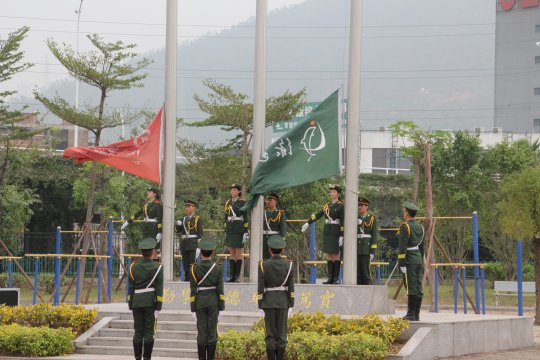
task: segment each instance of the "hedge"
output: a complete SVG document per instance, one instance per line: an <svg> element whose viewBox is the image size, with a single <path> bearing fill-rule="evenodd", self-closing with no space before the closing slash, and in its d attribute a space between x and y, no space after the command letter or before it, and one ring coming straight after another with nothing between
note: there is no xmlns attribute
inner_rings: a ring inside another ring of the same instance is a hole
<svg viewBox="0 0 540 360"><path fill-rule="evenodd" d="M72 342L74 338L74 334L71 330L64 328L54 329L46 327L33 327L21 326L17 324L0 325L0 355L7 355L30 356L56 356L63 355L73 352L73 347Z"/></svg>

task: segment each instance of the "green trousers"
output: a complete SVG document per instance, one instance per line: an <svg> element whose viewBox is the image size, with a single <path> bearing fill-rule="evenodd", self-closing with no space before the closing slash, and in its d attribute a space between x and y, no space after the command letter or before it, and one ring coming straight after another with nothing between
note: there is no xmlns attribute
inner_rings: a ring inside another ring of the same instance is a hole
<svg viewBox="0 0 540 360"><path fill-rule="evenodd" d="M137 343L147 343L154 340L156 332L156 326L157 324L154 315L155 308L153 307L145 307L135 308L132 310L133 314L135 335L134 333L133 341Z"/></svg>
<svg viewBox="0 0 540 360"><path fill-rule="evenodd" d="M196 259L196 250L181 250L182 262L182 263L184 270L184 281L190 281L190 269L192 264L195 263Z"/></svg>
<svg viewBox="0 0 540 360"><path fill-rule="evenodd" d="M422 285L423 271L423 264L411 264L406 266L407 272L404 276L404 283L406 287L407 293L410 296L417 296L422 297L423 295Z"/></svg>
<svg viewBox="0 0 540 360"><path fill-rule="evenodd" d="M263 309L265 313L265 328L266 334L265 341L267 349L272 350L281 349L285 349L287 343L288 319L288 309L275 309Z"/></svg>
<svg viewBox="0 0 540 360"><path fill-rule="evenodd" d="M369 255L357 255L357 285L370 285L371 282L370 265Z"/></svg>
<svg viewBox="0 0 540 360"><path fill-rule="evenodd" d="M196 310L197 324L197 344L200 346L205 346L217 343L218 339L218 320L219 310L218 306L211 306Z"/></svg>

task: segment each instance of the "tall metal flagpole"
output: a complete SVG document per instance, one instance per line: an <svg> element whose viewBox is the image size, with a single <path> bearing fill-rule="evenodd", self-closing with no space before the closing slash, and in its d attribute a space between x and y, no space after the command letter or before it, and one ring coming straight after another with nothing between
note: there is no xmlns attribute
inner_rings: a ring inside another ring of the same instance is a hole
<svg viewBox="0 0 540 360"><path fill-rule="evenodd" d="M77 55L79 52L79 39L80 23L80 19L82 7L83 0L80 1L79 9L74 11L77 15L77 30L76 45L76 49ZM76 79L75 94L75 107L77 111L79 108L79 89L80 83L78 78ZM79 130L77 125L74 125L74 141L73 145L74 147L78 147L78 136Z"/></svg>
<svg viewBox="0 0 540 360"><path fill-rule="evenodd" d="M255 68L254 95L253 137L252 146L252 170L253 172L261 156L264 145L265 111L266 89L266 46L267 0L257 0L256 7ZM249 280L252 283L256 283L258 274L257 267L262 255L262 241L263 201L259 200L257 205L253 208L250 219L251 223L250 273Z"/></svg>
<svg viewBox="0 0 540 360"><path fill-rule="evenodd" d="M161 261L163 265L164 281L172 281L174 272L173 261L173 236L175 193L176 134L176 77L177 35L177 17L178 9L177 0L167 0L166 11L166 47L165 70L165 112L164 151L164 164L162 184L163 184L162 193L163 212L162 247Z"/></svg>
<svg viewBox="0 0 540 360"><path fill-rule="evenodd" d="M347 125L346 158L345 181L346 186L345 193L345 212L344 253L343 284L348 285L352 285L356 284L357 251L357 198L359 165L358 164L358 152L360 140L360 81L362 18L362 8L363 0L351 0L350 34L349 55L348 84L348 114Z"/></svg>

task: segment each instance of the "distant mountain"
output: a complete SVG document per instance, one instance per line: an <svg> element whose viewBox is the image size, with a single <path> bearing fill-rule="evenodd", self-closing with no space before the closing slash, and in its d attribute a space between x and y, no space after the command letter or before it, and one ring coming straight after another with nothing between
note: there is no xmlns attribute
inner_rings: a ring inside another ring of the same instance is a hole
<svg viewBox="0 0 540 360"><path fill-rule="evenodd" d="M361 123L364 130L377 129L398 120L410 119L425 127L444 129L455 129L493 126L494 7L491 1L484 0L472 2L466 0L435 2L420 0L379 0L364 2L364 28L362 48L362 60ZM273 12L268 17L268 96L277 95L288 89L294 91L306 87L309 101L322 100L342 84L347 90L349 0L310 0L303 3ZM255 20L251 19L235 27L208 35L178 48L178 116L190 120L202 120L206 115L198 110L192 95L207 93L201 81L207 77L229 84L236 89L251 95L253 91L254 47ZM157 109L164 100L164 49L156 52L144 54L154 60L148 71L150 75L141 89L113 92L107 102L110 107L128 105L135 108ZM231 135L225 134L218 129L183 128L181 134L214 144ZM51 84L45 93L56 93L73 100L73 81L63 81ZM81 86L81 104L95 96L95 90ZM106 136L106 142L116 140L120 131L110 131Z"/></svg>

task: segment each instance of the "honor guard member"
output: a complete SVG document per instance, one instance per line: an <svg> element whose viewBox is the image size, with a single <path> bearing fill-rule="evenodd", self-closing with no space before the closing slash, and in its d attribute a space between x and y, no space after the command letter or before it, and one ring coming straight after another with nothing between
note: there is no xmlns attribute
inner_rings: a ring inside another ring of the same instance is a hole
<svg viewBox="0 0 540 360"><path fill-rule="evenodd" d="M268 248L268 240L271 235L279 235L285 239L287 232L286 216L283 210L276 207L279 200L279 195L275 192L269 192L265 198L266 208L264 213L263 234L263 259L267 259L271 257Z"/></svg>
<svg viewBox="0 0 540 360"><path fill-rule="evenodd" d="M222 267L211 261L211 257L216 247L215 243L208 239L202 239L199 244L201 251L201 262L198 264L192 264L190 272L190 302L192 315L197 325L197 343L199 359L203 359L214 360L218 338L217 327L220 314L225 308L225 303L223 273Z"/></svg>
<svg viewBox="0 0 540 360"><path fill-rule="evenodd" d="M269 259L263 260L259 263L258 276L258 307L264 311L265 331L266 335L265 339L267 354L269 360L283 360L285 357L285 350L287 342L288 322L288 316L294 306L295 293L294 290L294 266L293 262L282 257L282 252L286 245L285 241L280 235L271 235L268 241L269 250L271 255Z"/></svg>
<svg viewBox="0 0 540 360"><path fill-rule="evenodd" d="M363 197L358 197L358 214L357 257L357 285L369 285L371 280L370 269L370 263L374 258L377 247L377 241L378 225L377 218L372 214L368 214L369 204L370 204L369 200Z"/></svg>
<svg viewBox="0 0 540 360"><path fill-rule="evenodd" d="M162 265L152 260L153 251L156 246L156 242L154 238L144 238L138 245L144 258L130 265L128 281L129 290L128 299L128 303L129 309L133 311L134 327L135 333L133 339L133 344L135 359L140 360L150 360L151 358L156 332L157 319L162 307L163 297L163 278Z"/></svg>
<svg viewBox="0 0 540 360"><path fill-rule="evenodd" d="M399 230L399 236L398 259L400 270L403 274L405 287L407 291L408 299L407 315L403 318L410 321L419 321L419 316L423 294L422 287L424 247L423 243L424 235L424 229L422 225L418 224L415 220L418 208L413 202L405 202L403 205L403 216L405 221L401 223Z"/></svg>
<svg viewBox="0 0 540 360"><path fill-rule="evenodd" d="M121 231L124 231L127 226L142 215L144 215L144 223L142 228L143 238L153 237L157 241L156 249L162 238L162 226L163 210L160 198L159 190L155 187L149 187L146 192L147 200L141 209L131 216L121 227Z"/></svg>
<svg viewBox="0 0 540 360"><path fill-rule="evenodd" d="M180 247L185 278L187 279L191 265L195 262L197 256L198 244L203 234L203 222L199 215L195 215L195 210L197 206L197 202L187 199L184 202L184 206L185 216L177 221L176 229L181 238L180 241Z"/></svg>
<svg viewBox="0 0 540 360"><path fill-rule="evenodd" d="M244 242L246 242L248 235L248 226L247 213L241 210L245 203L245 201L240 199L241 191L241 185L236 183L231 185L230 189L231 197L225 204L224 210L225 214L225 231L226 235L225 240L225 245L229 248L230 254L230 261L231 275L228 282L239 282L242 267Z"/></svg>
<svg viewBox="0 0 540 360"><path fill-rule="evenodd" d="M323 252L327 253L328 280L322 284L339 284L339 277L341 261L340 258L340 250L343 246L344 203L339 199L342 190L338 185L329 185L329 190L331 201L326 203L320 211L315 214L311 214L310 219L302 227L301 231L304 232L308 229L309 225L324 216L325 220L323 235Z"/></svg>

